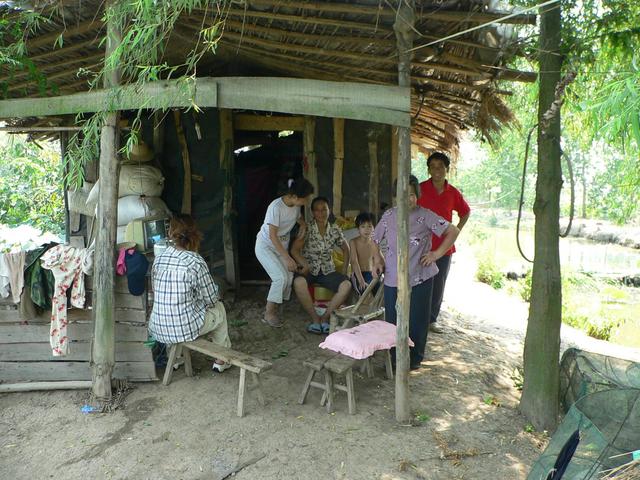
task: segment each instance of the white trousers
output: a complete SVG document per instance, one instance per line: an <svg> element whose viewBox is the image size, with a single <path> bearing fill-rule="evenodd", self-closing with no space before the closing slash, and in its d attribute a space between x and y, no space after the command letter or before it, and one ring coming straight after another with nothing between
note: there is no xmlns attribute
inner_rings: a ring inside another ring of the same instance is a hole
<svg viewBox="0 0 640 480"><path fill-rule="evenodd" d="M255 252L257 258L271 279L271 284L267 299L270 302L280 304L285 300L289 300L291 294L291 290L293 279L293 273L286 268L284 261L281 256L275 249L272 244L259 237L256 239Z"/></svg>

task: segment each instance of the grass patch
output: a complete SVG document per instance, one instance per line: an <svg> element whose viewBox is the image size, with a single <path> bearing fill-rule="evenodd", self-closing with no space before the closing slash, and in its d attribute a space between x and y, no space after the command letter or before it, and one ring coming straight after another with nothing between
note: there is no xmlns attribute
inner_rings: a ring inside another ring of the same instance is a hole
<svg viewBox="0 0 640 480"><path fill-rule="evenodd" d="M500 289L504 287L505 281L505 276L498 268L492 259L482 259L478 264L478 268L476 272L476 279L480 282L490 285L495 289Z"/></svg>

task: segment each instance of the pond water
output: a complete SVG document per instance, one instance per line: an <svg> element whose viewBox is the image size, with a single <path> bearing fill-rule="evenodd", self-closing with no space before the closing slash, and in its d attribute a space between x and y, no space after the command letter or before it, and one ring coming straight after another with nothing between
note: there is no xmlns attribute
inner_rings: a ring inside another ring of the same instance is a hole
<svg viewBox="0 0 640 480"><path fill-rule="evenodd" d="M603 244L580 238L569 237L560 239L560 249L561 265L574 271L611 275L615 274L619 275L640 274L640 250L613 244ZM491 227L483 227L482 231L487 234L487 241L483 244L489 247L496 262L501 268L508 268L517 264L525 265L526 263L517 250L515 229L511 229ZM534 251L534 244L533 231L522 231L520 235L520 243L525 254L532 259Z"/></svg>
<svg viewBox="0 0 640 480"><path fill-rule="evenodd" d="M640 289L605 283L604 279L595 282L599 286L582 289L578 287L570 295L566 291L564 297L572 306L572 311L581 313L595 319L599 317L621 321L619 325L611 331L610 342L633 347L640 347ZM569 272L575 272L595 274L594 278L609 277L617 277L640 274L640 250L613 244L602 244L583 239L570 237L560 239L560 253L563 276ZM473 245L473 249L478 257L486 255L492 258L501 271L525 272L533 265L524 260L518 252L515 236L515 228L503 228L475 225L463 233L465 240ZM522 231L520 237L521 246L526 255L533 259L534 244L533 231Z"/></svg>

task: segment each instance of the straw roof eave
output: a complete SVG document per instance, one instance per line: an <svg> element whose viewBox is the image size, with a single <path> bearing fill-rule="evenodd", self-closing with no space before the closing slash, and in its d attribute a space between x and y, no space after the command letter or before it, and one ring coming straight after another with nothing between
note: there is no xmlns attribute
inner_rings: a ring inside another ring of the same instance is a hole
<svg viewBox="0 0 640 480"><path fill-rule="evenodd" d="M201 61L208 69L198 68L199 74L225 74L225 62L252 65L254 70L289 76L393 85L397 84L397 58L393 23L396 13L388 4L364 0L346 1L251 0L244 3L235 1L226 12L223 30L216 54L205 55ZM517 53L517 48L499 47L481 42L485 35L467 34L433 45L429 43L477 24L499 18L501 13L477 10L477 3L470 0L451 1L437 8L433 2L417 0L415 53L412 62L412 112L414 116L412 140L423 148L456 150L459 131L474 126L490 137L499 126L512 120L500 98L496 80L534 81L536 75L507 68L505 63ZM27 42L30 58L45 79L56 86L59 94L88 90L87 77L78 77L79 71L89 76L100 68L103 56L100 41L105 32L99 13L104 3L95 0L68 2L64 5L65 19L55 17ZM181 18L173 34L180 42L168 41L165 59L171 64L180 64L201 29L208 21L203 12L193 11ZM3 69L0 73L0 83L9 99L39 95L42 85L37 84L24 72L13 72ZM536 18L521 14L509 22L531 24ZM54 42L62 33L64 40L62 48L54 48ZM492 31L490 37L495 38L498 32ZM181 50L173 48L179 42Z"/></svg>

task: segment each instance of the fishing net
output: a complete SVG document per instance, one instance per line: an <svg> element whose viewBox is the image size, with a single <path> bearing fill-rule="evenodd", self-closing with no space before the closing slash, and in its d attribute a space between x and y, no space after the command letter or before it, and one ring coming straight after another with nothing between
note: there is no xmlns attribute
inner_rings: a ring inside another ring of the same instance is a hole
<svg viewBox="0 0 640 480"><path fill-rule="evenodd" d="M632 461L632 452L640 452L640 364L624 360L572 349L564 353L561 364L561 401L566 415L545 450L532 467L526 480L546 480L565 456L569 458L562 480L593 480L603 478L608 471ZM574 455L565 455L575 431L579 431L579 440Z"/></svg>

